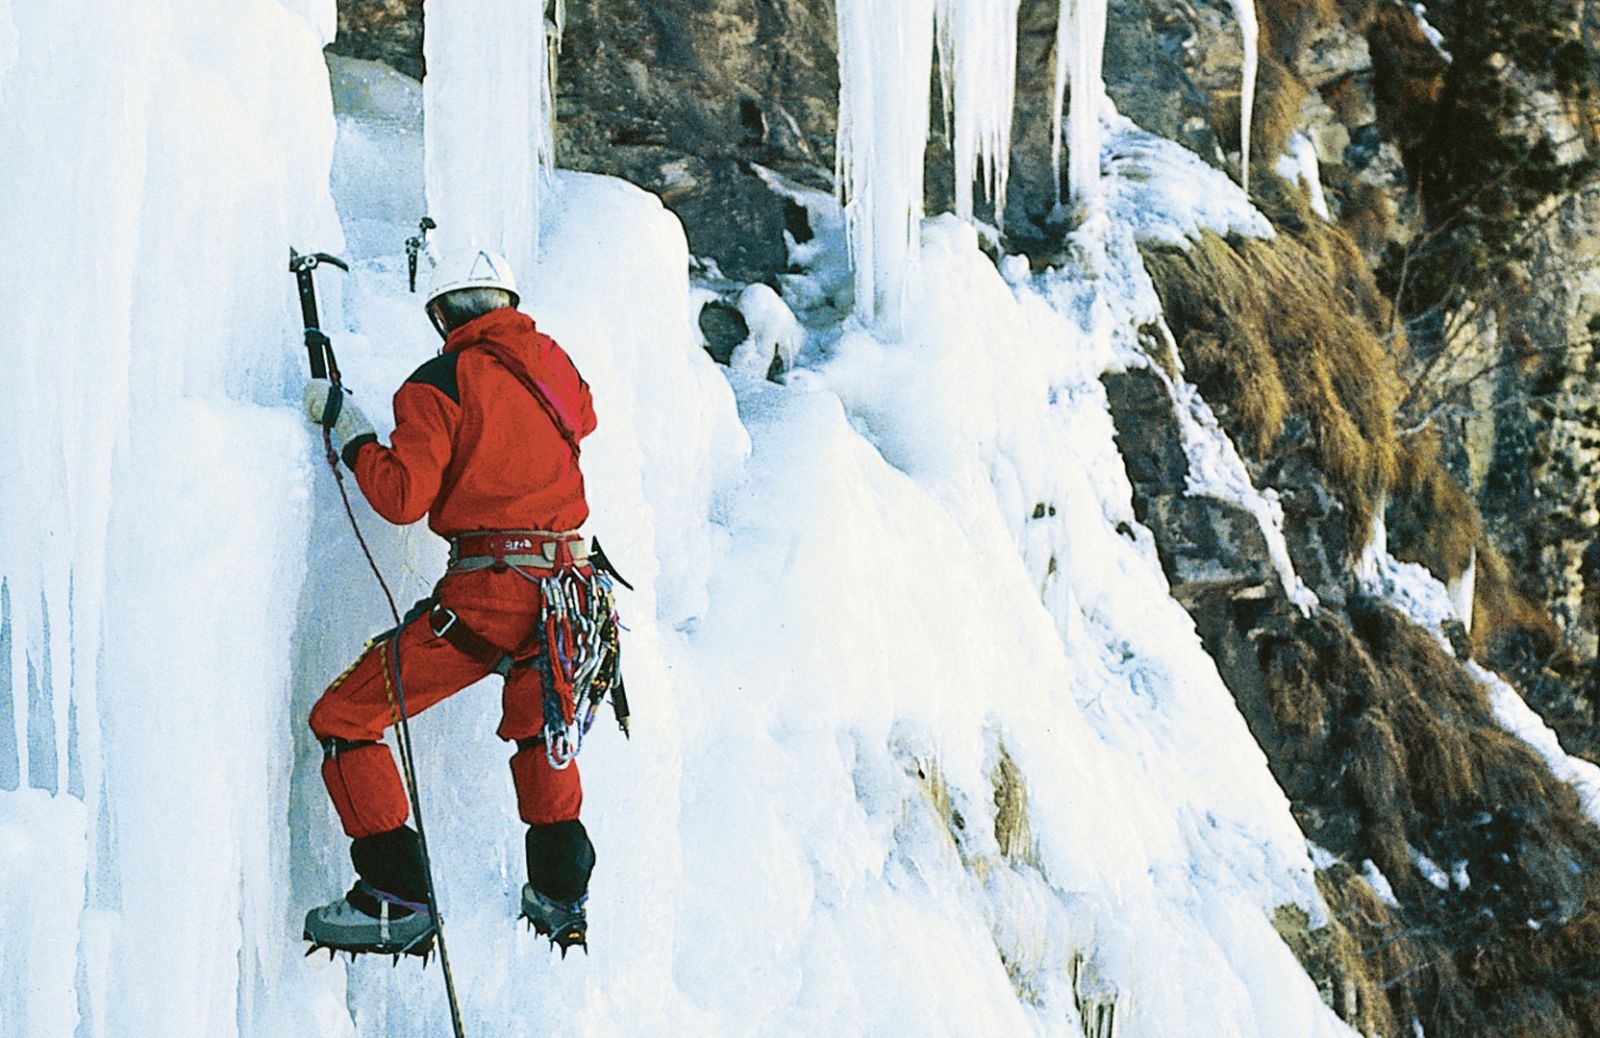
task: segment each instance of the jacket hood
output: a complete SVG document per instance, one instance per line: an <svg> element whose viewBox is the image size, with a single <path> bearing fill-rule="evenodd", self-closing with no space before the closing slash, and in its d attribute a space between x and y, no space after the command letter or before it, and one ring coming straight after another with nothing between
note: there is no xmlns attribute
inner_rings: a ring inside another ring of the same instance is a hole
<svg viewBox="0 0 1600 1038"><path fill-rule="evenodd" d="M510 348L537 330L533 319L511 307L502 307L481 315L454 329L446 339L442 349L443 354L457 352L482 342L493 342Z"/></svg>

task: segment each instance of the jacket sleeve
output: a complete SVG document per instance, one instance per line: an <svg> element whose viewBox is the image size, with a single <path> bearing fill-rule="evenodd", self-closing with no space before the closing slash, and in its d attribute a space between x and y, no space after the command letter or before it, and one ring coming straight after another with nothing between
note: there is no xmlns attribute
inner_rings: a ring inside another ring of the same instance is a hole
<svg viewBox="0 0 1600 1038"><path fill-rule="evenodd" d="M346 458L361 489L376 512L390 522L403 525L418 521L428 512L438 494L451 458L454 436L460 420L460 405L438 388L421 382L406 382L394 396L395 429L388 448L373 439L346 448Z"/></svg>

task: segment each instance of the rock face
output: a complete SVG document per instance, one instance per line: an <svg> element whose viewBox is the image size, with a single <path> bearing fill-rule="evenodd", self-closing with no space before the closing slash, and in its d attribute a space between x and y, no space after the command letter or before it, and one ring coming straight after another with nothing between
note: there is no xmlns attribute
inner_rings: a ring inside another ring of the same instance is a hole
<svg viewBox="0 0 1600 1038"><path fill-rule="evenodd" d="M408 76L420 80L425 72L423 56L423 13L421 0L338 0L338 35L328 50L344 56L383 61Z"/></svg>

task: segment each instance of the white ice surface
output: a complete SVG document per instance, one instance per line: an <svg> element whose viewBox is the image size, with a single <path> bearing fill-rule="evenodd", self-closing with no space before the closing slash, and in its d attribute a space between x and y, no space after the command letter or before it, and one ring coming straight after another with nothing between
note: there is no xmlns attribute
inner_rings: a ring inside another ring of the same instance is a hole
<svg viewBox="0 0 1600 1038"><path fill-rule="evenodd" d="M1017 17L1020 0L935 0L936 37L947 129L951 134L955 169L955 213L964 220L974 221L973 183L980 180L993 205L994 225L1003 228L1016 75Z"/></svg>
<svg viewBox="0 0 1600 1038"><path fill-rule="evenodd" d="M1289 151L1279 159L1275 169L1278 175L1291 182L1299 181L1306 189L1312 211L1324 220L1331 220L1331 213L1320 177L1320 166L1315 144L1307 134L1301 132L1293 135L1289 142Z"/></svg>
<svg viewBox="0 0 1600 1038"><path fill-rule="evenodd" d="M1242 55L1240 97L1240 185L1248 194L1250 181L1251 135L1259 60L1259 23L1254 0L1229 0L1240 28Z"/></svg>
<svg viewBox="0 0 1600 1038"><path fill-rule="evenodd" d="M791 368L805 342L806 332L780 295L768 285L757 283L745 287L738 297L737 306L747 325L748 337L733 352L730 362L731 367L757 377L765 377L775 357L784 369Z"/></svg>
<svg viewBox="0 0 1600 1038"><path fill-rule="evenodd" d="M1052 162L1058 202L1062 173L1061 151L1064 144L1067 150L1069 199L1091 210L1098 202L1103 131L1102 119L1109 109L1102 70L1107 16L1106 0L1059 0L1056 35L1052 143Z"/></svg>
<svg viewBox="0 0 1600 1038"><path fill-rule="evenodd" d="M508 257L514 271L529 271L537 253L540 203L554 163L552 59L546 33L546 12L551 0L477 0L471 4L447 0L427 0L424 6L424 55L429 68L441 71L424 79L427 214L439 224L435 237L442 253L468 246L495 250ZM413 224L423 213L410 214Z"/></svg>

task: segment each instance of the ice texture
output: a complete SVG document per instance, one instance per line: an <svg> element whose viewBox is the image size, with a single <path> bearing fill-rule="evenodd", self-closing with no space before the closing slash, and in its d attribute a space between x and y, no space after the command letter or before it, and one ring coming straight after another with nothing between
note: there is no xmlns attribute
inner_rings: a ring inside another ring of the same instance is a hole
<svg viewBox="0 0 1600 1038"><path fill-rule="evenodd" d="M1279 175L1291 183L1298 181L1305 186L1312 211L1324 220L1331 220L1331 213L1320 177L1320 166L1315 144L1307 134L1299 131L1290 138L1288 152L1280 158L1275 170Z"/></svg>
<svg viewBox="0 0 1600 1038"><path fill-rule="evenodd" d="M317 1009L317 987L281 983L296 974L284 942L289 914L288 800L290 639L302 590L309 519L310 442L286 406L303 363L288 247L342 248L327 180L335 132L321 47L334 30L332 2L215 5L179 0L163 5L9 5L0 12L0 137L7 156L0 206L19 245L0 254L0 305L8 315L6 435L0 438L0 580L3 584L0 768L0 955L0 1030L10 1035L290 1034Z"/></svg>
<svg viewBox="0 0 1600 1038"><path fill-rule="evenodd" d="M994 227L1003 227L1010 154L1011 128L1015 91L1017 42L1017 17L1020 0L935 0L937 48L947 127L951 137L955 168L955 213L969 222L974 219L972 184L980 179L993 206Z"/></svg>
<svg viewBox="0 0 1600 1038"><path fill-rule="evenodd" d="M1062 174L1061 149L1066 144L1069 197L1074 203L1090 206L1097 200L1101 155L1101 115L1108 105L1103 77L1103 58L1107 18L1106 0L1060 0L1055 51L1052 160L1058 203Z"/></svg>
<svg viewBox="0 0 1600 1038"><path fill-rule="evenodd" d="M837 12L840 89L836 155L836 184L842 201L854 278L856 312L887 329L898 328L902 315L907 278L915 265L918 228L923 212L923 158L929 126L929 89L933 55L933 0L839 0Z"/></svg>
<svg viewBox="0 0 1600 1038"><path fill-rule="evenodd" d="M1247 194L1250 184L1251 135L1259 60L1259 23L1254 0L1229 0L1239 26L1242 52L1240 91L1240 185Z"/></svg>
<svg viewBox="0 0 1600 1038"><path fill-rule="evenodd" d="M499 251L509 259L514 270L529 271L537 255L540 201L553 173L554 57L564 16L562 0L516 1L503 0L466 4L448 0L426 0L424 54L428 67L441 72L424 78L427 213L438 223L437 242L441 252L471 246Z"/></svg>
<svg viewBox="0 0 1600 1038"><path fill-rule="evenodd" d="M513 923L523 864L504 746L492 735L497 679L463 691L414 724L422 797L469 1035L527 1034L552 1021L583 1034L1078 1034L1093 1008L1114 1005L1123 1038L1189 1033L1197 1019L1229 1036L1348 1035L1272 928L1273 910L1290 902L1325 920L1306 841L1137 520L1100 375L1135 359L1137 329L1160 317L1138 242L1211 231L1272 232L1238 190L1211 191L1197 163L1089 107L1097 137L1074 147L1105 199L1068 242L1075 263L1035 275L1013 256L996 267L960 218L919 219L934 28L932 5L854 1L841 8L845 206L797 191L818 218L781 286L740 297L754 335L807 348L782 384L714 365L696 343L683 227L653 196L615 179L562 172L547 194L548 26L533 10L480 4L473 28L431 3L426 148L418 148L418 88L371 67L335 62L336 122L320 50L334 28L331 2L259 0L225 10L179 0L159 11L0 6L0 136L11 158L0 194L28 242L95 242L92 265L68 249L8 251L0 298L17 331L7 373L18 437L0 441L5 731L0 746L0 1033L13 1035L430 1036L448 1032L437 967L302 960L302 913L346 889L350 866L304 721L313 698L389 622L298 402L304 356L286 248L349 251L351 274L322 271L323 315L354 397L386 436L389 395L438 345L405 279L401 245L425 196L443 233L507 251L523 275L524 307L567 348L593 388L600 425L583 452L595 533L638 590L622 595L635 737L596 732L583 755L588 820L601 855L590 904L594 954L561 961ZM403 602L424 595L442 567L443 545L424 529L387 527L358 498L355 513ZM1227 463L1202 493L1236 477L1222 431L1197 421L1189 448ZM841 316L833 286L852 279L879 322ZM94 307L48 308L68 282ZM82 128L75 152L52 143L60 125ZM1104 9L1074 14L1090 41ZM95 190L63 194L91 168Z"/></svg>

